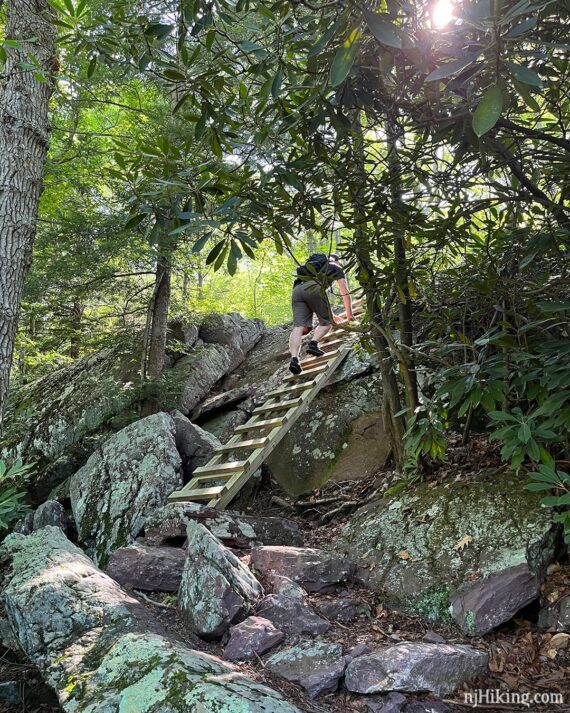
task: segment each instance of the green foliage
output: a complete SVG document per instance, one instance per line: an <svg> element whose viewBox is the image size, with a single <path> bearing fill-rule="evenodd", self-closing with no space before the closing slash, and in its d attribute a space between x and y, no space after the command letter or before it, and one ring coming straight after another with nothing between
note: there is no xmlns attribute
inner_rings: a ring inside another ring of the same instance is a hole
<svg viewBox="0 0 570 713"><path fill-rule="evenodd" d="M566 542L570 545L570 474L556 469L553 464L540 464L537 471L529 472L529 476L534 481L525 486L528 490L541 492L546 491L550 492L555 491L555 494L546 496L542 499L542 504L546 507L552 507L559 510L553 517L554 521L562 524L564 528Z"/></svg>
<svg viewBox="0 0 570 713"><path fill-rule="evenodd" d="M4 534L12 528L14 524L24 516L29 509L23 502L26 496L25 490L22 490L22 484L30 473L31 467L23 464L21 460L17 460L9 467L5 460L0 460L0 535Z"/></svg>

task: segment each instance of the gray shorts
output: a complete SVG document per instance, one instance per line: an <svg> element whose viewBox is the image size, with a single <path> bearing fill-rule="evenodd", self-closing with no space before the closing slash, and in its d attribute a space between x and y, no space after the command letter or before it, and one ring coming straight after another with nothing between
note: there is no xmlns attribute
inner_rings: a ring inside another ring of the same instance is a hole
<svg viewBox="0 0 570 713"><path fill-rule="evenodd" d="M312 280L300 284L294 287L292 295L292 306L294 325L296 327L307 327L312 328L313 324L313 313L317 316L320 326L327 326L332 324L332 312L328 299L322 295L322 287Z"/></svg>

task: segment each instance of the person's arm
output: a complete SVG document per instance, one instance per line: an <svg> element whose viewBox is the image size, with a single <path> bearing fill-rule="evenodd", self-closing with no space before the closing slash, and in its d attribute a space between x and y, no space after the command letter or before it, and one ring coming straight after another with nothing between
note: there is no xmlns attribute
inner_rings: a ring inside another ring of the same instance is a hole
<svg viewBox="0 0 570 713"><path fill-rule="evenodd" d="M345 278L340 278L338 281L340 295L342 298L346 314L347 320L352 320L354 317L352 309L352 303L346 280Z"/></svg>

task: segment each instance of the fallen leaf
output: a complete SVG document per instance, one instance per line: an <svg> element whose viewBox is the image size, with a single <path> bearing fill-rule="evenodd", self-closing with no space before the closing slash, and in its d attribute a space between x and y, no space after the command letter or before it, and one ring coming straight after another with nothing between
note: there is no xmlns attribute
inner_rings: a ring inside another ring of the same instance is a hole
<svg viewBox="0 0 570 713"><path fill-rule="evenodd" d="M405 560L409 560L411 557L408 551L407 550L403 550L398 553L398 557L401 559Z"/></svg>
<svg viewBox="0 0 570 713"><path fill-rule="evenodd" d="M453 547L453 549L460 552L464 549L473 541L473 537L466 535L457 542Z"/></svg>
<svg viewBox="0 0 570 713"><path fill-rule="evenodd" d="M567 647L570 639L570 634L566 633L557 633L550 639L549 646L558 649Z"/></svg>

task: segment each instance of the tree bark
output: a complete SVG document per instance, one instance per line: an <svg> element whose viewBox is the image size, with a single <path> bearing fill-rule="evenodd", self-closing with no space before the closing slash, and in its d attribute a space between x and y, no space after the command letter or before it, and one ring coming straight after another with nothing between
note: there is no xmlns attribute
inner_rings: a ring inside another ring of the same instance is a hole
<svg viewBox="0 0 570 713"><path fill-rule="evenodd" d="M53 22L53 11L46 0L8 0L6 8L6 38L19 42L18 48L6 48L7 56L0 93L0 431L2 427L2 415L7 397L14 345L25 278L31 263L40 196L43 189L43 176L49 141L48 109L55 82L53 75L55 69L56 31ZM32 54L39 63L38 70L27 69L22 66ZM39 70L43 75L43 82L37 77ZM25 41L30 38L37 38L32 44Z"/></svg>
<svg viewBox="0 0 570 713"><path fill-rule="evenodd" d="M171 293L171 253L159 255L157 263L155 288L152 300L152 308L146 376L153 384L151 388L155 390L158 382L164 374L166 350L169 308ZM143 402L142 413L143 418L160 410L159 396L152 394Z"/></svg>

